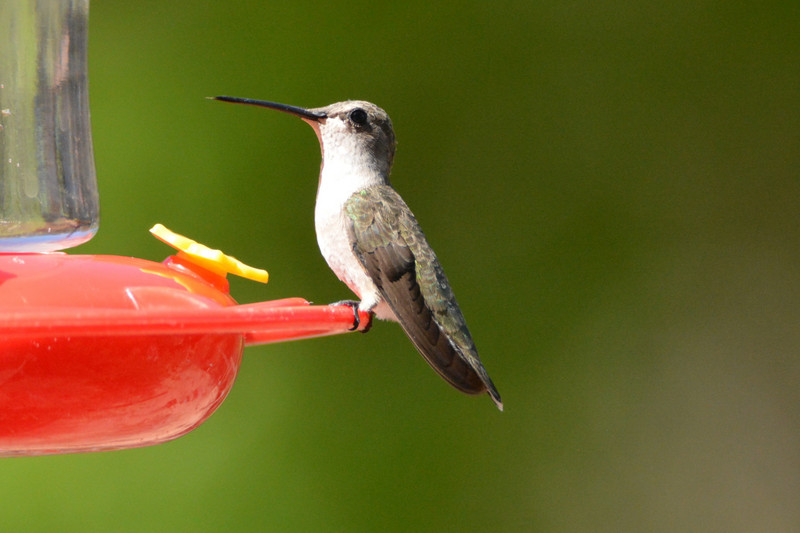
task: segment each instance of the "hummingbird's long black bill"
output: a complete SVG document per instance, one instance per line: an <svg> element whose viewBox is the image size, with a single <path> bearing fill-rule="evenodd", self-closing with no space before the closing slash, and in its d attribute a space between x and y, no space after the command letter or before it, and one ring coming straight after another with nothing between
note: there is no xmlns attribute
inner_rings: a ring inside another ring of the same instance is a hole
<svg viewBox="0 0 800 533"><path fill-rule="evenodd" d="M241 104L253 105L273 109L291 114L307 120L318 121L327 118L327 114L323 112L313 111L304 108L278 103L267 101L227 96L217 96L210 99Z"/></svg>

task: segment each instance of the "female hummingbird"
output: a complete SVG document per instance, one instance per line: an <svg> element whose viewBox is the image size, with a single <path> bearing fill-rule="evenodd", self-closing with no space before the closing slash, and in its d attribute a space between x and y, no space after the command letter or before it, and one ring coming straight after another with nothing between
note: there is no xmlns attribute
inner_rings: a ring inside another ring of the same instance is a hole
<svg viewBox="0 0 800 533"><path fill-rule="evenodd" d="M419 352L437 373L458 390L470 394L488 393L499 409L503 409L501 398L480 360L464 318L441 266L411 210L390 184L389 177L395 153L396 142L390 118L384 110L367 101L344 101L324 107L308 109L272 102L219 95L216 100L266 107L295 115L311 125L320 141L322 157L315 211L315 229L321 253L334 273L360 298L360 302L345 302L358 310L373 313L379 318L398 322Z"/></svg>

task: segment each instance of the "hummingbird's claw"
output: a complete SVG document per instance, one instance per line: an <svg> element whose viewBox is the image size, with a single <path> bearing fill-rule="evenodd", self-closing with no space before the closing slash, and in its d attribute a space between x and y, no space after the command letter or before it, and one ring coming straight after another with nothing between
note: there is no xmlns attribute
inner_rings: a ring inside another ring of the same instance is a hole
<svg viewBox="0 0 800 533"><path fill-rule="evenodd" d="M338 301L329 305L336 306L345 306L350 307L353 312L353 326L348 331L355 331L359 328L360 324L359 309L360 302L352 300L343 300L342 301ZM371 326L371 319L370 323L364 331L365 333Z"/></svg>
<svg viewBox="0 0 800 533"><path fill-rule="evenodd" d="M360 330L362 334L366 333L371 329L373 321L374 313L369 311L368 316L367 323L363 329Z"/></svg>

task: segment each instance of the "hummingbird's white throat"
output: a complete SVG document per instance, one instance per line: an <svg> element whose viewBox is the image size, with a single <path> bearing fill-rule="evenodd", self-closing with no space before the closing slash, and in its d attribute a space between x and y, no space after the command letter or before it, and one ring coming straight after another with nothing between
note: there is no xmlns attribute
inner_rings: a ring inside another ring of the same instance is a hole
<svg viewBox="0 0 800 533"><path fill-rule="evenodd" d="M318 212L320 202L338 212L352 194L367 187L384 184L388 184L391 162L372 151L366 139L360 135L354 135L344 116L333 116L314 124L321 144L322 162L317 196Z"/></svg>

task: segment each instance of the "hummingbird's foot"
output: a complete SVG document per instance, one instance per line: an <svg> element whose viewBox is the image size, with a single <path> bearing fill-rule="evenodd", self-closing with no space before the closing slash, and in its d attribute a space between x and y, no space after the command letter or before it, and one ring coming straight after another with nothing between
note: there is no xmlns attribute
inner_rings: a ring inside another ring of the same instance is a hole
<svg viewBox="0 0 800 533"><path fill-rule="evenodd" d="M360 302L352 300L343 300L342 301L338 301L329 305L336 306L346 306L350 307L353 312L353 326L348 331L354 331L358 329L360 325L359 308ZM363 332L366 332L371 326L371 319L370 323L367 327Z"/></svg>

